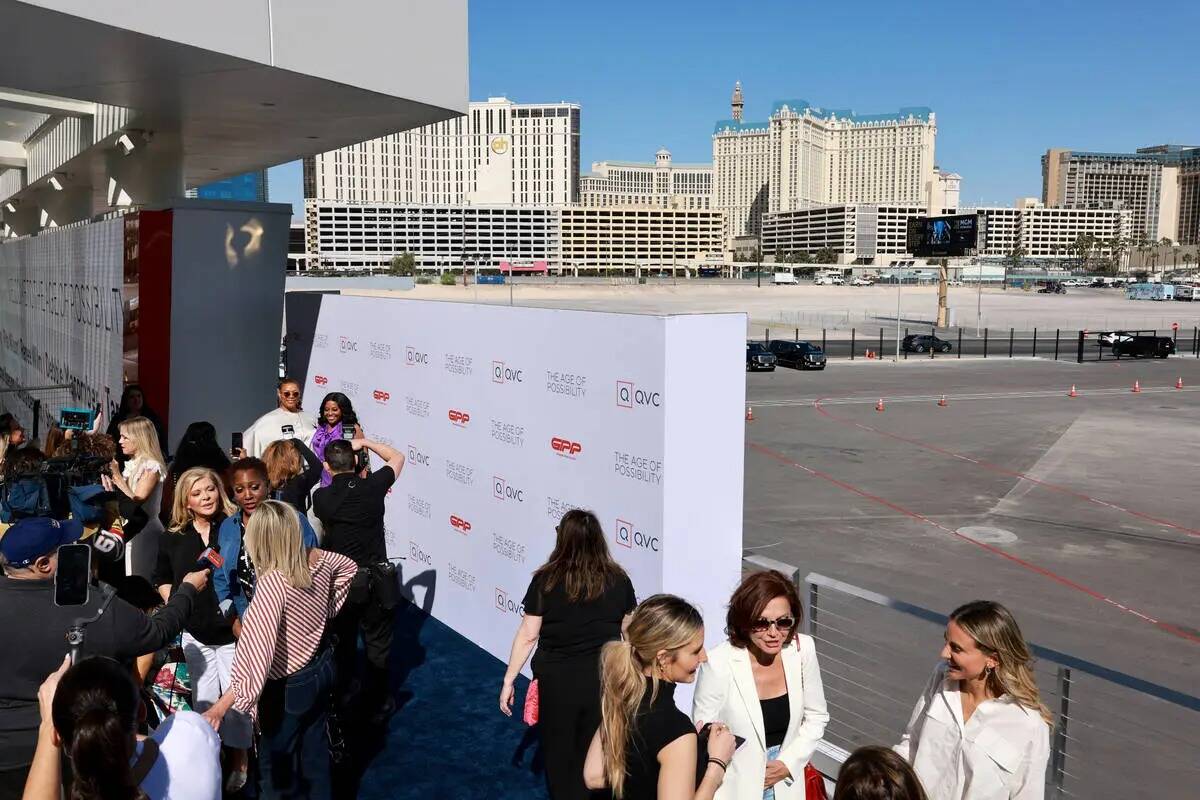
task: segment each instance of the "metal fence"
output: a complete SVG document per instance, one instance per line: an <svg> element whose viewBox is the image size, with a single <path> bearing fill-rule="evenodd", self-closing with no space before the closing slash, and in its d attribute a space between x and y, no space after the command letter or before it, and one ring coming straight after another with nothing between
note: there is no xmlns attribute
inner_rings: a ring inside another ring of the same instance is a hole
<svg viewBox="0 0 1200 800"><path fill-rule="evenodd" d="M1047 798L1125 799L1131 797L1194 797L1200 774L1200 698L1034 643L1035 673L1044 703L1055 713L1046 779ZM837 756L867 744L897 744L941 648L946 615L815 573L802 577L799 570L753 555L745 563L752 568L782 568L797 584L806 605L806 631L816 642L831 719L815 764L828 774L836 769Z"/></svg>
<svg viewBox="0 0 1200 800"><path fill-rule="evenodd" d="M51 425L57 423L62 408L74 406L70 385L49 385L30 387L0 387L0 413L11 413L25 429L29 440L38 442Z"/></svg>

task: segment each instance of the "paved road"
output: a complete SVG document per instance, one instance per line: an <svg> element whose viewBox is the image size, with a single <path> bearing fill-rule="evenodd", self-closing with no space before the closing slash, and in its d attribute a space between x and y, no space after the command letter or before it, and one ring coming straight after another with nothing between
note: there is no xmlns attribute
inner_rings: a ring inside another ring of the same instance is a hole
<svg viewBox="0 0 1200 800"><path fill-rule="evenodd" d="M771 339L802 340L824 347L829 358L849 358L852 350L856 359L865 357L868 349L887 358L895 358L897 345L894 329L884 329L881 343L880 329L858 330L853 340L846 331L827 332L823 339L819 333L807 336L783 329L771 329ZM1008 358L1010 351L1010 335L1008 330L987 332L987 336L976 336L973 328L969 333L964 329L961 338L956 330L939 332L937 336L951 346L951 352L920 353L900 351L901 359L931 358L938 359L985 355L990 358ZM1037 357L1053 359L1057 351L1059 360L1076 360L1078 353L1078 331L1037 331L1036 337L1031 331L1014 331L1011 341L1011 355L1018 357ZM1110 348L1099 348L1092 338L1085 343L1085 360L1112 359ZM1193 356L1192 331L1188 329L1177 340L1177 354L1183 356ZM901 338L907 333L928 334L930 329L902 329ZM1170 335L1170 331L1162 330L1159 335Z"/></svg>

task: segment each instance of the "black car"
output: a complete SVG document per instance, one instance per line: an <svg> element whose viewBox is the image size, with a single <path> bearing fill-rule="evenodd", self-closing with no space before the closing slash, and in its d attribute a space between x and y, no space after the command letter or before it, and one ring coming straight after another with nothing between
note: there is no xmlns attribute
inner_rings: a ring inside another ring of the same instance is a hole
<svg viewBox="0 0 1200 800"><path fill-rule="evenodd" d="M770 342L769 349L777 358L779 366L788 366L798 369L816 369L823 370L826 366L826 356L820 347L804 341L795 341L775 340Z"/></svg>
<svg viewBox="0 0 1200 800"><path fill-rule="evenodd" d="M774 371L776 367L777 357L767 349L766 345L760 342L748 342L746 353L746 371Z"/></svg>
<svg viewBox="0 0 1200 800"><path fill-rule="evenodd" d="M1172 338L1147 335L1136 335L1114 341L1111 346L1113 356L1167 358L1175 352L1175 343Z"/></svg>
<svg viewBox="0 0 1200 800"><path fill-rule="evenodd" d="M1066 294L1066 290L1061 283L1050 283L1037 290L1038 293L1055 294Z"/></svg>
<svg viewBox="0 0 1200 800"><path fill-rule="evenodd" d="M953 349L951 343L935 336L926 334L927 335L906 335L902 341L902 350L909 352L923 353L931 351L947 353Z"/></svg>

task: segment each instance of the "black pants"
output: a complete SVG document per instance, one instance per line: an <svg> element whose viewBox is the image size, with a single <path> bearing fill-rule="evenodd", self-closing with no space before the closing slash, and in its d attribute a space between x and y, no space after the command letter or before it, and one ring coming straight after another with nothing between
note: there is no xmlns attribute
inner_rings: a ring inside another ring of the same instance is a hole
<svg viewBox="0 0 1200 800"><path fill-rule="evenodd" d="M539 683L539 728L550 796L555 800L586 800L594 796L585 786L583 778L584 763L591 740L601 721L599 659L597 655L536 665L535 673Z"/></svg>
<svg viewBox="0 0 1200 800"><path fill-rule="evenodd" d="M24 788L30 767L29 765L8 769L0 770L0 800L21 800L24 792Z"/></svg>
<svg viewBox="0 0 1200 800"><path fill-rule="evenodd" d="M337 694L343 701L357 673L357 654L358 638L361 633L366 657L366 671L363 683L363 706L368 709L384 701L389 691L388 661L393 639L395 609L386 610L372 594L362 603L347 602L333 624L338 637L335 655L337 670Z"/></svg>

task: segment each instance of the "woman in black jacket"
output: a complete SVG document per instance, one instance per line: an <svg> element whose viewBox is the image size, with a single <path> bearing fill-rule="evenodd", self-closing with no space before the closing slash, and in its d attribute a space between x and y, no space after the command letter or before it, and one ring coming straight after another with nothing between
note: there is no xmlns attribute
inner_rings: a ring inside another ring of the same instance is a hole
<svg viewBox="0 0 1200 800"><path fill-rule="evenodd" d="M107 430L108 435L115 441L119 441L120 435L119 425L126 420L136 417L144 417L151 422L157 435L160 450L164 457L168 456L169 450L166 435L165 426L158 414L146 404L143 391L138 384L129 384L123 390L118 410L113 416ZM117 455L117 461L123 465L127 458L118 448Z"/></svg>
<svg viewBox="0 0 1200 800"><path fill-rule="evenodd" d="M179 442L164 482L161 506L161 515L164 525L169 525L172 511L175 486L180 475L192 468L201 467L210 469L223 477L230 464L230 459L218 443L215 427L208 421L198 421L190 424Z"/></svg>
<svg viewBox="0 0 1200 800"><path fill-rule="evenodd" d="M269 445L262 457L267 467L271 498L290 504L302 515L306 515L311 504L311 492L320 480L323 466L320 460L302 440L295 438L278 440Z"/></svg>

